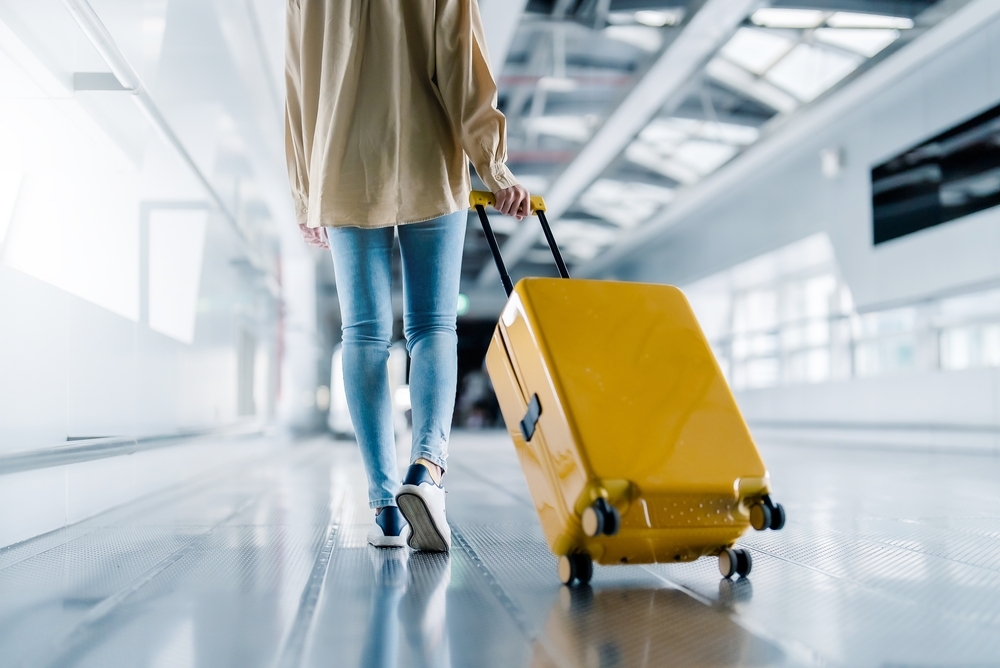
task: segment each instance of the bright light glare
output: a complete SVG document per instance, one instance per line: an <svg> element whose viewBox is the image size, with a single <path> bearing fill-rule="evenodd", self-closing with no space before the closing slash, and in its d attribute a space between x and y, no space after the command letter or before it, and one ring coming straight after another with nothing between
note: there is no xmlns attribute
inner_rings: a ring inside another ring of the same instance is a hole
<svg viewBox="0 0 1000 668"><path fill-rule="evenodd" d="M829 14L823 11L806 9L763 8L756 11L751 17L751 21L757 25L774 28L792 28L805 29L818 27Z"/></svg>
<svg viewBox="0 0 1000 668"><path fill-rule="evenodd" d="M732 124L681 118L662 118L653 120L639 135L636 141L626 149L626 158L635 163L664 175L682 184L691 184L715 170L734 156L740 147L752 144L760 137L757 128Z"/></svg>
<svg viewBox="0 0 1000 668"><path fill-rule="evenodd" d="M207 211L159 210L151 213L149 223L149 327L189 345L194 339L207 219Z"/></svg>
<svg viewBox="0 0 1000 668"><path fill-rule="evenodd" d="M458 298L457 307L457 315L462 316L466 315L469 311L470 307L470 301L468 297L464 294L459 294Z"/></svg>
<svg viewBox="0 0 1000 668"><path fill-rule="evenodd" d="M1 99L0 110L0 161L5 167L24 171L12 216L8 217L0 262L132 320L139 320L138 176L134 169L119 160L121 150L80 121L79 106L74 100Z"/></svg>
<svg viewBox="0 0 1000 668"><path fill-rule="evenodd" d="M801 43L766 74L766 79L791 93L804 102L811 101L830 88L856 69L862 63L862 58L833 52Z"/></svg>
<svg viewBox="0 0 1000 668"><path fill-rule="evenodd" d="M860 28L911 29L915 23L909 18L859 13L837 12L826 21L827 25L834 28Z"/></svg>
<svg viewBox="0 0 1000 668"><path fill-rule="evenodd" d="M673 200L673 190L648 184L602 179L594 183L583 195L580 200L580 207L588 213L625 228L631 228L645 221L663 206Z"/></svg>
<svg viewBox="0 0 1000 668"><path fill-rule="evenodd" d="M850 50L870 58L876 55L896 40L900 34L897 29L844 29L822 28L814 32L815 38L822 42Z"/></svg>
<svg viewBox="0 0 1000 668"><path fill-rule="evenodd" d="M395 390L393 397L393 402L398 410L411 410L411 397L410 390L408 385L402 385Z"/></svg>
<svg viewBox="0 0 1000 668"><path fill-rule="evenodd" d="M540 135L551 136L579 143L583 143L589 140L599 121L595 115L578 116L562 115L560 116L542 116L525 118L523 122L528 131Z"/></svg>
<svg viewBox="0 0 1000 668"><path fill-rule="evenodd" d="M757 74L762 74L795 46L795 42L785 37L764 31L750 28L740 28L721 50L721 55L727 59Z"/></svg>
<svg viewBox="0 0 1000 668"><path fill-rule="evenodd" d="M23 177L23 170L15 164L5 164L11 161L14 156L7 155L4 162L0 162L0 253L2 253L3 244L7 229L14 212Z"/></svg>
<svg viewBox="0 0 1000 668"><path fill-rule="evenodd" d="M650 170L661 174L681 184L687 185L695 183L701 178L699 174L689 166L683 164L671 157L665 157L650 145L640 141L636 141L629 145L625 153L626 158L633 162Z"/></svg>
<svg viewBox="0 0 1000 668"><path fill-rule="evenodd" d="M604 35L614 40L629 44L642 50L653 53L661 48L663 41L661 33L658 29L642 25L623 25L621 26L609 26L603 30Z"/></svg>
<svg viewBox="0 0 1000 668"><path fill-rule="evenodd" d="M759 138L759 130L753 127L727 123L674 117L653 119L639 135L640 140L654 145L665 153L671 151L690 138L697 138L739 145L750 145Z"/></svg>
<svg viewBox="0 0 1000 668"><path fill-rule="evenodd" d="M578 261L585 261L593 258L604 248L613 243L617 236L616 230L592 222L572 220L560 220L554 227L553 231L565 253Z"/></svg>
<svg viewBox="0 0 1000 668"><path fill-rule="evenodd" d="M641 10L634 13L634 18L637 23L652 27L662 27L678 23L680 17L678 11L648 10Z"/></svg>
<svg viewBox="0 0 1000 668"><path fill-rule="evenodd" d="M733 157L739 149L734 146L710 141L698 140L691 140L678 147L674 154L675 158L692 167L702 175L706 175L714 171Z"/></svg>

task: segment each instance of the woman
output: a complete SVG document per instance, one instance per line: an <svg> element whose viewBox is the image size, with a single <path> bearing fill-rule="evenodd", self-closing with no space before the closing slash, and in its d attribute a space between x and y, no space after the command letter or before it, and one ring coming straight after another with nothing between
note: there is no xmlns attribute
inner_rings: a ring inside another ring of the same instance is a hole
<svg viewBox="0 0 1000 668"><path fill-rule="evenodd" d="M468 165L470 159L483 182L496 194L498 211L521 218L529 213L529 194L506 168L506 120L496 108L497 90L489 66L477 0L288 0L286 152L298 223L307 244L332 250L343 324L343 364L349 407L368 476L370 505L377 511L368 542L381 548L409 545L416 550L445 551L451 548L442 481L447 465L447 450L456 386L457 360L456 314L470 185ZM410 384L413 420L412 462L400 487L398 482L386 363L392 330L391 294L391 255L394 233L398 234L403 264L404 330L411 359Z"/></svg>

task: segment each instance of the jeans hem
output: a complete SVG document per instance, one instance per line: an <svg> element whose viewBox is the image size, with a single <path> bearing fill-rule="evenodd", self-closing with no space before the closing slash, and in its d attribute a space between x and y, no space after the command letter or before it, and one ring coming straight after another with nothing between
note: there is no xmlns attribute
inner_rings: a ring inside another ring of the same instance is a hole
<svg viewBox="0 0 1000 668"><path fill-rule="evenodd" d="M394 497L389 497L391 498L385 499L373 500L369 501L369 507L372 509L378 509L383 507L396 506L396 501Z"/></svg>
<svg viewBox="0 0 1000 668"><path fill-rule="evenodd" d="M411 466L419 459L424 459L435 464L440 467L443 471L447 471L446 457L435 455L427 451L417 451L411 455Z"/></svg>

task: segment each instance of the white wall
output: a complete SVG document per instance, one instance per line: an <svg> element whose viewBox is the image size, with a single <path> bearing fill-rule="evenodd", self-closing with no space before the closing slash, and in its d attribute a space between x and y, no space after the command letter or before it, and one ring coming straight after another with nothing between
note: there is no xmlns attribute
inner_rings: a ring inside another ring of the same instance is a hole
<svg viewBox="0 0 1000 668"><path fill-rule="evenodd" d="M320 421L308 397L314 396L317 364L314 259L296 230L284 166L282 112L283 0L172 0L161 2L90 0L118 47L138 73L170 132L164 133L128 92L74 89L74 73L111 73L108 65L59 0L0 0L0 546L54 529L277 446L275 441L225 441L221 436L174 444L132 454L48 467L44 464L78 440L110 436L139 438L270 423L281 413L290 426L305 427Z"/></svg>

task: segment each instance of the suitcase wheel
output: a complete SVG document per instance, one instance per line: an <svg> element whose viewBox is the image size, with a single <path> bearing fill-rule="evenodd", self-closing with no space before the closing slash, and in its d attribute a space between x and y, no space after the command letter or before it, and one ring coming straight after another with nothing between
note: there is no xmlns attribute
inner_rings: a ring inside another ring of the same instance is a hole
<svg viewBox="0 0 1000 668"><path fill-rule="evenodd" d="M781 504L774 504L769 495L765 495L760 501L752 506L750 510L750 522L752 527L758 531L763 531L767 529L775 530L779 530L784 527L786 518L785 510Z"/></svg>
<svg viewBox="0 0 1000 668"><path fill-rule="evenodd" d="M584 510L581 517L582 528L587 536L594 537L602 534L611 536L617 534L620 524L620 515L617 509L604 498L600 498Z"/></svg>
<svg viewBox="0 0 1000 668"><path fill-rule="evenodd" d="M740 548L726 548L719 556L719 569L724 578L730 579L737 574L743 577L748 576L752 568L752 559L748 550Z"/></svg>
<svg viewBox="0 0 1000 668"><path fill-rule="evenodd" d="M785 510L781 504L777 504L772 512L772 516L770 526L771 529L776 531L780 530L784 527L786 519Z"/></svg>
<svg viewBox="0 0 1000 668"><path fill-rule="evenodd" d="M569 586L576 582L585 585L589 583L593 574L593 563L589 554L581 553L560 556L558 562L558 572L560 581L565 585Z"/></svg>
<svg viewBox="0 0 1000 668"><path fill-rule="evenodd" d="M763 503L755 503L750 510L750 522L752 527L758 531L763 531L770 527L773 519L771 509Z"/></svg>

